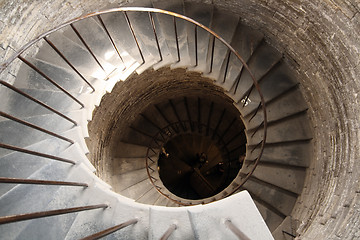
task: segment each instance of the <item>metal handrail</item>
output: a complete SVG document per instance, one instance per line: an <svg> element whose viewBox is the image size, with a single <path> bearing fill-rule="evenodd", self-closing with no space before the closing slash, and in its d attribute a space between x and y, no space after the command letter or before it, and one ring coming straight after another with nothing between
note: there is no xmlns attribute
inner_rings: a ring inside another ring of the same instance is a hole
<svg viewBox="0 0 360 240"><path fill-rule="evenodd" d="M171 224L165 233L164 233L160 239L161 240L167 240L177 228L177 225L176 224L172 224L172 226Z"/></svg>
<svg viewBox="0 0 360 240"><path fill-rule="evenodd" d="M1 216L0 219L0 224L4 224L22 221L34 219L47 217L66 214L71 213L90 210L102 208L103 209L107 208L109 206L106 204L96 204L98 205L93 205L77 207L61 209L52 210L40 212L27 213L7 216Z"/></svg>
<svg viewBox="0 0 360 240"><path fill-rule="evenodd" d="M0 143L0 148L2 148L18 152L21 152L27 154L41 157L58 161L68 163L74 165L76 162L72 160L65 158L60 157L52 155L39 152L26 149L10 145Z"/></svg>
<svg viewBox="0 0 360 240"><path fill-rule="evenodd" d="M225 222L225 225L237 236L239 240L251 240L248 236L237 227L233 224L231 220L227 219Z"/></svg>
<svg viewBox="0 0 360 240"><path fill-rule="evenodd" d="M77 182L61 181L44 180L36 179L26 179L14 178L0 177L0 183L13 184L25 184L44 185L52 185L71 186L75 186L88 187L88 184L86 183Z"/></svg>
<svg viewBox="0 0 360 240"><path fill-rule="evenodd" d="M110 234L122 229L126 227L137 223L139 221L136 219L132 219L128 221L127 221L115 226L109 228L91 235L81 239L82 240L94 240L102 238Z"/></svg>

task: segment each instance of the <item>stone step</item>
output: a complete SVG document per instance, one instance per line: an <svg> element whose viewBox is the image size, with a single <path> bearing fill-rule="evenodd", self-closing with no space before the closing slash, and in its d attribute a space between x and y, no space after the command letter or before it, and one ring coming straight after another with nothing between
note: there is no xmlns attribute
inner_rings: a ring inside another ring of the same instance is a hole
<svg viewBox="0 0 360 240"><path fill-rule="evenodd" d="M206 62L208 68L204 75L215 80L218 79L220 74L223 63L226 59L228 52L228 48L224 44L214 37L210 37L208 47L207 61ZM228 14L224 14L224 12L214 9L212 20L210 28L213 31L217 34L227 42L231 42L232 39L235 33L236 27L240 18L236 15Z"/></svg>
<svg viewBox="0 0 360 240"><path fill-rule="evenodd" d="M28 61L44 74L57 84L72 94L77 95L81 93L88 93L92 91L92 88L75 72L67 67L65 68L60 64L56 62L47 62L48 58L44 59L38 58L40 57L44 58L45 57L35 55L37 56L34 58L27 57L27 61ZM33 89L53 91L60 91L60 89L53 84L27 65L23 64L23 67L21 67L17 75L17 79L14 84L15 87L25 89ZM85 74L84 78L92 85L96 82L95 78L86 76ZM61 59L57 59L60 63L65 62Z"/></svg>

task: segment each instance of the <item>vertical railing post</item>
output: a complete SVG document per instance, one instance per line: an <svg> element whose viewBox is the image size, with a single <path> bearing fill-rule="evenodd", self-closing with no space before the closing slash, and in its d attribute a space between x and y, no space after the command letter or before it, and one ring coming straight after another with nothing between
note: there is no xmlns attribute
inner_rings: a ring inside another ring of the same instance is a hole
<svg viewBox="0 0 360 240"><path fill-rule="evenodd" d="M231 220L230 221L229 219L225 221L225 225L237 236L239 240L252 240L249 237L233 224Z"/></svg>
<svg viewBox="0 0 360 240"><path fill-rule="evenodd" d="M177 228L178 227L174 224L173 223L163 235L160 239L161 240L167 240L171 235Z"/></svg>

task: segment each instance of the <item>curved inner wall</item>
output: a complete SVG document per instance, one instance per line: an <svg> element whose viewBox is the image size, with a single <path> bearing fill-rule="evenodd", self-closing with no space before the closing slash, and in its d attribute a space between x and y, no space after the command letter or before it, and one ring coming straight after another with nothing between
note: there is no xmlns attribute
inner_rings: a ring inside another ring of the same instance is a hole
<svg viewBox="0 0 360 240"><path fill-rule="evenodd" d="M93 119L89 124L89 137L87 141L90 152L89 157L98 171L99 176L108 183L112 183L111 175L114 169L113 160L119 156L123 156L129 150L121 147L120 143L123 142L142 145L146 146L151 144L151 138L140 134L139 132L133 131L133 127L137 124L141 127L144 123L144 119L140 116L145 113L150 119L161 118L161 115L155 111L154 104L165 111L169 99L177 99L181 100L185 97L189 98L189 108L194 108L197 103L197 99L201 99L201 106L203 107L202 122L206 125L209 108L211 102L215 105L212 123L215 126L223 110L226 109L227 115L221 120L229 125L235 116L239 122L233 126L241 125L240 130L244 128L240 118L240 114L233 105L231 99L225 95L221 89L212 84L212 80L203 77L198 73L192 72L188 72L184 69L175 69L163 68L156 71L152 70L148 70L140 75L133 75L124 82L120 82L116 84L112 92L104 96L100 105L93 113ZM145 122L144 131L152 131L151 123ZM188 116L185 110L179 113L181 119L185 119ZM204 135L206 132L206 126L203 128ZM196 100L194 103L190 102L192 99ZM196 123L196 118L192 120ZM146 161L143 157L141 161ZM154 136L156 132L154 128Z"/></svg>
<svg viewBox="0 0 360 240"><path fill-rule="evenodd" d="M302 2L286 1L277 2L271 1L213 1L214 5L218 6L228 11L239 14L246 23L264 33L268 40L279 49L284 50L299 75L302 91L310 107L309 113L314 127L314 160L311 164L303 194L299 199L293 215L301 224L298 231L304 238L323 239L337 237L350 239L351 236L359 236L358 218L359 188L357 182L359 178L359 165L355 161L360 155L358 146L359 132L358 116L360 115L359 100L360 85L358 79L360 73L359 40L360 4L356 1L319 1ZM61 1L47 1L45 9L42 2L34 1L24 1L20 2L4 2L1 7L2 17L1 45L2 59L6 59L18 48L37 35L67 19L104 8L104 2L94 1L79 1L65 4ZM108 147L109 140L99 132L103 141L99 143ZM116 129L115 125L108 125L107 130ZM101 169L107 166L97 166Z"/></svg>

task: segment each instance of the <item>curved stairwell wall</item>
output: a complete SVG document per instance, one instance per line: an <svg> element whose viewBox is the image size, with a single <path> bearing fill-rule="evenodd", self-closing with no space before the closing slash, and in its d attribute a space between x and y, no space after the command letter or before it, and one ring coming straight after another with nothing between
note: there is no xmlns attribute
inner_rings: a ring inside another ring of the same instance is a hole
<svg viewBox="0 0 360 240"><path fill-rule="evenodd" d="M220 9L233 12L239 15L244 23L262 32L270 43L284 53L298 74L297 80L301 83L301 91L306 98L313 127L312 131L314 147L313 155L307 175L304 189L296 204L292 214L293 218L300 221L298 232L303 239L348 239L359 237L359 214L358 210L359 198L359 166L355 161L359 156L358 144L359 88L359 82L357 78L360 72L359 67L359 4L355 1L343 2L337 1L327 2L317 1L296 3L292 2L252 1L214 1L213 4ZM94 1L88 1L64 4L60 1L54 1L47 4L48 8L43 8L42 4L27 2L15 2L2 7L4 15L1 38L4 59L8 58L13 49L17 49L38 34L70 18L105 7ZM41 15L38 14L41 6Z"/></svg>
<svg viewBox="0 0 360 240"><path fill-rule="evenodd" d="M156 149L160 148L152 142L158 137L163 144L175 137L185 134L193 134L199 137L200 142L188 143L201 146L201 136L212 141L223 152L224 158L232 161L231 168L241 164L238 160L241 155L245 155L246 145L244 126L238 112L230 98L224 94L222 89L214 85L211 79L205 78L198 73L188 72L184 69L172 69L166 67L156 70L148 70L140 75L133 75L123 83L117 83L111 93L104 96L100 105L94 112L93 118L89 125L89 137L87 141L91 155L87 156L93 161L98 171L98 175L107 182L111 183L115 191L134 199L143 196L135 194L138 187L143 189L156 191L148 180L146 172L140 170L145 167L146 152L149 145ZM165 141L161 136L157 136L159 131L165 133L169 138ZM154 159L158 158L158 153L152 153ZM145 203L154 204L155 198ZM183 146L179 146L179 150L186 148L186 144ZM229 134L223 134L226 129ZM233 174L237 175L239 168ZM205 165L202 171L206 171ZM127 171L127 175L121 174ZM136 182L140 182L139 187Z"/></svg>

